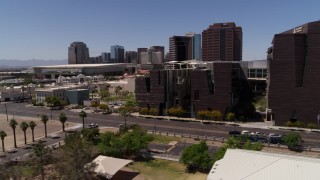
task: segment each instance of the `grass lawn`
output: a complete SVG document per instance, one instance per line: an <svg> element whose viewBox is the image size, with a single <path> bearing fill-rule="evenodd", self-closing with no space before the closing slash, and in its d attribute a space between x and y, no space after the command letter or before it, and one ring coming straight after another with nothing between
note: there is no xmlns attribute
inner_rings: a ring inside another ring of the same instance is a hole
<svg viewBox="0 0 320 180"><path fill-rule="evenodd" d="M185 166L179 162L163 160L159 159L155 159L147 162L135 162L127 167L135 171L138 171L142 177L146 180L162 180L166 179L171 180L171 179L180 180L195 180L193 179L201 180L205 180L207 176L207 174L197 173L186 173L185 170Z"/></svg>
<svg viewBox="0 0 320 180"><path fill-rule="evenodd" d="M172 141L181 141L181 137L166 136L164 135L151 135L155 138L154 139L152 142L154 143L167 144L171 142Z"/></svg>

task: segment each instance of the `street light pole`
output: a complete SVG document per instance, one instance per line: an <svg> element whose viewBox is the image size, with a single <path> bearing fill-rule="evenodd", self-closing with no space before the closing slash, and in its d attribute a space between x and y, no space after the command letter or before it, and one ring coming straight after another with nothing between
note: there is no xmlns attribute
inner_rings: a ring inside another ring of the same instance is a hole
<svg viewBox="0 0 320 180"><path fill-rule="evenodd" d="M320 114L317 115L318 124L316 125L318 125L317 128L319 132L319 124L320 118Z"/></svg>

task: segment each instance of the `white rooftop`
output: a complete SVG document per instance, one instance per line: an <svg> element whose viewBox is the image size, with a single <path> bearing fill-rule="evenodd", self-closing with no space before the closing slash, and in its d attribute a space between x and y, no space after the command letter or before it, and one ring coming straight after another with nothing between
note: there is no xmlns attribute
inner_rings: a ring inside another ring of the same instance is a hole
<svg viewBox="0 0 320 180"><path fill-rule="evenodd" d="M320 180L320 159L301 157L285 155L274 154L256 151L252 151L236 149L228 149L223 159L216 162L208 175L207 180Z"/></svg>
<svg viewBox="0 0 320 180"><path fill-rule="evenodd" d="M99 156L92 161L92 162L96 163L97 166L95 167L94 172L98 173L99 174L107 176L109 178L110 178L114 175L122 168L128 164L132 162L132 160L128 160L124 159L116 158L105 156L99 155Z"/></svg>

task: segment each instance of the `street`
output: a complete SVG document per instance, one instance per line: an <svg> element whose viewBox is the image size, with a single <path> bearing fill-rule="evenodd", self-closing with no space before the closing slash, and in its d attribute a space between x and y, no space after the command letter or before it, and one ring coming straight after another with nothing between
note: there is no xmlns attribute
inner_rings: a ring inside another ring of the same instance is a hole
<svg viewBox="0 0 320 180"><path fill-rule="evenodd" d="M219 138L225 138L229 137L229 131L234 130L242 131L243 130L247 130L253 132L260 132L264 134L274 133L281 134L285 134L291 131L286 130L274 130L254 128L234 126L227 125L209 124L203 124L196 122L188 122L165 120L151 119L136 117L127 117L127 125L138 124L145 129L150 130L154 130L173 133L198 135L199 136L207 136ZM15 116L15 118L28 117L38 117L38 115L47 114L50 120L52 111L52 120L58 120L58 117L61 112L65 112L68 117L68 122L82 123L82 119L79 117L79 113L66 110L50 110L46 108L42 107L34 107L26 103L6 103L8 115L9 120ZM96 123L100 126L115 127L119 127L120 124L124 124L124 118L116 114L107 114L89 113L85 120L85 124ZM313 148L320 148L320 134L315 132L306 132L302 131L298 133L300 133L304 141L303 144L305 146L310 146ZM4 107L4 103L0 103L0 114L6 114L6 111Z"/></svg>

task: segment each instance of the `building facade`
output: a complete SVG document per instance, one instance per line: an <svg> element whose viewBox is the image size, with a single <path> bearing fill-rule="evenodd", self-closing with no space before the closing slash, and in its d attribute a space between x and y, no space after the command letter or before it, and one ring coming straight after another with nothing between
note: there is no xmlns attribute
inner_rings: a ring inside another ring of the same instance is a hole
<svg viewBox="0 0 320 180"><path fill-rule="evenodd" d="M173 36L169 38L169 61L183 61L192 59L192 37L184 36Z"/></svg>
<svg viewBox="0 0 320 180"><path fill-rule="evenodd" d="M123 46L115 45L113 46L111 46L110 51L110 56L112 63L124 63L124 57L125 51Z"/></svg>
<svg viewBox="0 0 320 180"><path fill-rule="evenodd" d="M72 43L71 43L68 49L68 64L89 64L89 50L86 45L85 43L81 42L74 42Z"/></svg>
<svg viewBox="0 0 320 180"><path fill-rule="evenodd" d="M195 117L198 111L205 110L219 110L224 115L238 108L238 105L241 100L244 91L249 91L245 78L239 63L227 62L212 62L200 64L192 62L167 63L164 70L152 70L148 76L136 78L136 95L137 101L140 107L155 107L159 109L159 115L165 114L166 110L172 107L180 106L186 111L188 116Z"/></svg>
<svg viewBox="0 0 320 180"><path fill-rule="evenodd" d="M202 61L242 61L242 27L238 26L233 22L229 22L227 23L218 23L211 25L205 30L202 33Z"/></svg>
<svg viewBox="0 0 320 180"><path fill-rule="evenodd" d="M153 46L149 48L148 47L147 52L141 52L139 56L140 58L140 64L163 64L164 60L163 59L164 56L162 51L160 51Z"/></svg>
<svg viewBox="0 0 320 180"><path fill-rule="evenodd" d="M192 48L192 57L191 57L192 59L201 60L201 34L197 34L193 32L187 32L189 33L185 33L185 37L186 36L191 38Z"/></svg>
<svg viewBox="0 0 320 180"><path fill-rule="evenodd" d="M320 95L316 92L320 92L320 87L317 83L320 79L320 21L315 21L294 28L279 34L275 34L274 38L272 42L272 47L268 49L268 102L268 112L272 114L272 117L275 121L275 125L285 125L289 121L294 122L298 120L306 123L317 123L317 117L320 112Z"/></svg>
<svg viewBox="0 0 320 180"><path fill-rule="evenodd" d="M136 64L137 62L137 57L138 59L137 54L137 52L135 51L126 51L125 54L125 63L132 63Z"/></svg>

